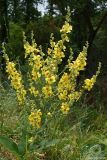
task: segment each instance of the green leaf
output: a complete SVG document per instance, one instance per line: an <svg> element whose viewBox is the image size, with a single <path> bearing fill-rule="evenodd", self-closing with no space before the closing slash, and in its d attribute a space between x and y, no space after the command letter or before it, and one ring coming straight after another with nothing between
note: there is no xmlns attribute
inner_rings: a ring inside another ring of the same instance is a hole
<svg viewBox="0 0 107 160"><path fill-rule="evenodd" d="M17 144L7 137L4 136L0 136L0 144L1 144L8 150L14 154L18 156L20 156L19 151L17 145Z"/></svg>
<svg viewBox="0 0 107 160"><path fill-rule="evenodd" d="M26 150L26 141L23 139L21 139L21 141L18 145L18 147L19 153L23 156L25 154Z"/></svg>
<svg viewBox="0 0 107 160"><path fill-rule="evenodd" d="M59 143L60 140L59 139L55 139L50 141L46 144L46 148L54 146Z"/></svg>
<svg viewBox="0 0 107 160"><path fill-rule="evenodd" d="M44 149L54 146L60 142L60 140L58 139L54 139L50 141L47 140L43 140L40 145L41 145L41 148Z"/></svg>
<svg viewBox="0 0 107 160"><path fill-rule="evenodd" d="M20 144L19 142L18 147L19 153L23 156L25 154L26 150L26 142L27 144L26 140L27 141L26 137L27 139L27 134L26 130L27 130L25 125L25 129L22 130L22 135L20 137ZM27 145L27 147L28 147L28 146Z"/></svg>

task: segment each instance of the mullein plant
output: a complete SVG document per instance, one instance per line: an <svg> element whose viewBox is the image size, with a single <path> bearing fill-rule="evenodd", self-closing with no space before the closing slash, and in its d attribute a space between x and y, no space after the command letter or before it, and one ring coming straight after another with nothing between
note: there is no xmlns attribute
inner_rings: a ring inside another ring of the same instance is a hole
<svg viewBox="0 0 107 160"><path fill-rule="evenodd" d="M33 37L31 45L26 39L24 34L24 40L25 58L27 63L29 67L27 75L28 84L25 83L21 71L17 69L15 62L9 60L9 58L5 52L6 66L6 72L8 73L8 77L12 86L16 92L16 95L20 106L22 106L20 110L23 110L23 106L29 101L34 103L30 103L27 115L27 120L33 131L36 128L40 129L44 123L44 114L52 118L52 115L57 112L61 115L67 115L72 107L73 103L79 100L82 95L84 91L90 91L93 87L96 81L96 79L100 72L101 63L99 63L98 69L95 75L94 75L89 79L84 80L81 87L77 85L77 77L79 76L80 72L85 70L87 58L87 51L88 45L84 46L83 49L74 61L72 54L69 56L68 63L65 67L65 70L59 74L58 71L58 67L61 63L67 51L65 44L69 42L69 34L72 30L72 26L70 24L70 15L68 11L65 22L60 30L61 38L57 43L54 38L53 34L51 34L50 41L50 46L47 51L47 57L43 52L41 46L38 47ZM56 110L54 107L56 100L58 100L58 104ZM51 107L47 107L45 103L49 102ZM34 138L31 137L29 141Z"/></svg>

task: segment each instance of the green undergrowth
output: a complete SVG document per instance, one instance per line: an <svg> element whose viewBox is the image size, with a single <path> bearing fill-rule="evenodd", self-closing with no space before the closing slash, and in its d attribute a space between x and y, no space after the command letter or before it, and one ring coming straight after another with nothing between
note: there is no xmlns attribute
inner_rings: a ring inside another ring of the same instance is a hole
<svg viewBox="0 0 107 160"><path fill-rule="evenodd" d="M102 108L100 103L94 104L95 106L83 103L84 102L78 102L72 107L70 112L65 119L59 119L57 118L53 120L51 117L49 124L45 126L34 135L35 143L29 141L30 152L29 153L26 159L38 160L42 159L49 160L101 160L106 160L107 158L107 112L103 110L103 113L102 111L103 105ZM2 135L8 137L12 140L17 144L19 144L21 135L20 134L20 129L21 130L19 122L20 116L20 107L19 107L16 99L15 92L11 89L6 90L5 91L3 87L0 87L0 135ZM0 148L0 160L16 160L16 157L7 150L1 145ZM35 151L33 151L33 148L35 148Z"/></svg>

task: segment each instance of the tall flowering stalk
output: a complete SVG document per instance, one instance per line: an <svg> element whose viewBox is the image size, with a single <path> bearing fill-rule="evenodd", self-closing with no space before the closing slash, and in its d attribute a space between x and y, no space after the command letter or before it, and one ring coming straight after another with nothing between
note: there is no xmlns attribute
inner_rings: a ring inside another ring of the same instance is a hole
<svg viewBox="0 0 107 160"><path fill-rule="evenodd" d="M8 78L11 82L11 86L15 89L17 97L18 100L20 105L22 105L25 100L26 92L26 91L23 84L22 75L21 73L17 71L16 66L14 62L10 62L8 57L5 53L6 63L6 71L8 74L9 75Z"/></svg>
<svg viewBox="0 0 107 160"><path fill-rule="evenodd" d="M70 110L70 108L73 104L75 101L79 100L79 99L85 90L86 90L90 91L94 85L96 81L96 79L100 72L101 64L99 64L98 70L95 75L94 75L89 79L85 79L82 86L77 89L77 77L79 76L80 72L81 71L85 70L87 58L87 45L83 47L83 50L73 62L72 60L73 58L71 54L68 60L68 64L66 65L66 69L61 75L61 77L59 77L58 70L58 66L62 61L65 56L66 52L66 47L64 42L69 43L69 34L72 30L72 26L70 24L70 17L68 13L66 20L64 24L60 30L61 38L57 43L54 39L53 33L50 38L50 46L47 51L47 57L44 58L44 54L40 46L39 48L32 37L32 41L31 45L27 40L26 42L26 38L24 35L24 40L25 58L29 65L28 78L29 85L24 85L22 73L16 69L16 66L14 62L10 62L8 57L5 53L6 61L6 70L9 76L8 77L10 80L12 86L15 90L17 95L18 100L20 105L26 102L26 98L28 100L29 96L34 99L36 104L36 101L39 101L32 110L32 105L30 109L30 114L28 115L28 119L30 124L33 128L35 127L39 128L41 126L42 122L42 117L44 113L44 109L47 113L47 114L52 116L50 112L50 110L55 109L53 108L47 108L47 106L45 106L45 102L50 100L51 99L50 103L54 103L58 98L58 105L57 110L63 113L63 114L67 114ZM39 104L40 106L37 105Z"/></svg>

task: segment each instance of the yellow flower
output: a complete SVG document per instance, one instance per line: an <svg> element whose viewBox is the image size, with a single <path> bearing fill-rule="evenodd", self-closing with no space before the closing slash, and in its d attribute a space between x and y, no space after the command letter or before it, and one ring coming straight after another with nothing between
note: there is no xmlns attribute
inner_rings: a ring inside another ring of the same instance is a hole
<svg viewBox="0 0 107 160"><path fill-rule="evenodd" d="M67 22L65 22L65 23L60 31L62 33L67 33L71 32L72 28L72 26Z"/></svg>
<svg viewBox="0 0 107 160"><path fill-rule="evenodd" d="M63 102L65 103L62 103L61 108L61 110L63 114L67 114L69 112L70 108L67 102Z"/></svg>
<svg viewBox="0 0 107 160"><path fill-rule="evenodd" d="M48 54L49 56L52 52L52 49L48 48Z"/></svg>
<svg viewBox="0 0 107 160"><path fill-rule="evenodd" d="M89 91L93 88L93 84L94 85L96 81L96 77L92 77L91 79L87 79L83 82L85 83L84 88L88 90Z"/></svg>
<svg viewBox="0 0 107 160"><path fill-rule="evenodd" d="M37 71L38 70L42 67L42 60L40 55L35 55L37 54L32 53L29 59L29 63L34 69L35 67Z"/></svg>
<svg viewBox="0 0 107 160"><path fill-rule="evenodd" d="M25 58L29 55L34 52L37 53L39 52L39 49L35 48L37 47L33 45L31 46L27 41L24 45L25 53Z"/></svg>
<svg viewBox="0 0 107 160"><path fill-rule="evenodd" d="M29 90L31 94L32 94L36 97L39 93L39 91L34 88L36 87L31 86Z"/></svg>
<svg viewBox="0 0 107 160"><path fill-rule="evenodd" d="M46 98L47 98L53 95L52 88L50 85L46 85L46 86L42 88L42 92L43 92Z"/></svg>
<svg viewBox="0 0 107 160"><path fill-rule="evenodd" d="M63 90L61 93L60 92L58 96L60 100L66 100L67 98L67 94L68 94L67 90Z"/></svg>
<svg viewBox="0 0 107 160"><path fill-rule="evenodd" d="M69 94L68 96L70 100L70 102L74 102L76 99L76 101L79 100L80 96L81 97L82 92L80 92L74 91L74 92Z"/></svg>
<svg viewBox="0 0 107 160"><path fill-rule="evenodd" d="M60 79L59 83L58 84L58 96L60 100L66 100L67 98L67 96L68 92L73 91L75 87L75 83L74 85L73 82L71 84L71 79L69 74L64 72L64 73Z"/></svg>
<svg viewBox="0 0 107 160"><path fill-rule="evenodd" d="M6 68L6 72L7 72L11 74L13 74L15 71L15 64L12 62L8 62Z"/></svg>
<svg viewBox="0 0 107 160"><path fill-rule="evenodd" d="M54 75L50 75L50 77L47 77L46 80L47 83L50 84L54 83L55 81L56 80Z"/></svg>
<svg viewBox="0 0 107 160"><path fill-rule="evenodd" d="M34 80L35 81L41 77L41 74L34 69L36 68L33 68L32 71L32 80Z"/></svg>
<svg viewBox="0 0 107 160"><path fill-rule="evenodd" d="M80 52L80 54L78 56L76 60L71 63L69 62L68 66L69 68L70 74L73 79L77 79L76 78L79 74L79 72L85 69L86 63L87 57L86 59L87 53L87 47L84 47L82 52Z"/></svg>
<svg viewBox="0 0 107 160"><path fill-rule="evenodd" d="M20 89L22 90L17 90L16 93L19 104L20 105L22 105L24 103L26 94L26 90L23 88Z"/></svg>
<svg viewBox="0 0 107 160"><path fill-rule="evenodd" d="M54 54L53 58L61 60L61 59L65 57L64 53L60 48L56 47L55 46L53 53Z"/></svg>
<svg viewBox="0 0 107 160"><path fill-rule="evenodd" d="M51 117L52 117L52 113L50 112L48 112L47 115Z"/></svg>
<svg viewBox="0 0 107 160"><path fill-rule="evenodd" d="M40 128L41 124L41 120L42 112L39 110L35 110L33 113L32 111L28 118L29 122L32 127L35 127Z"/></svg>

